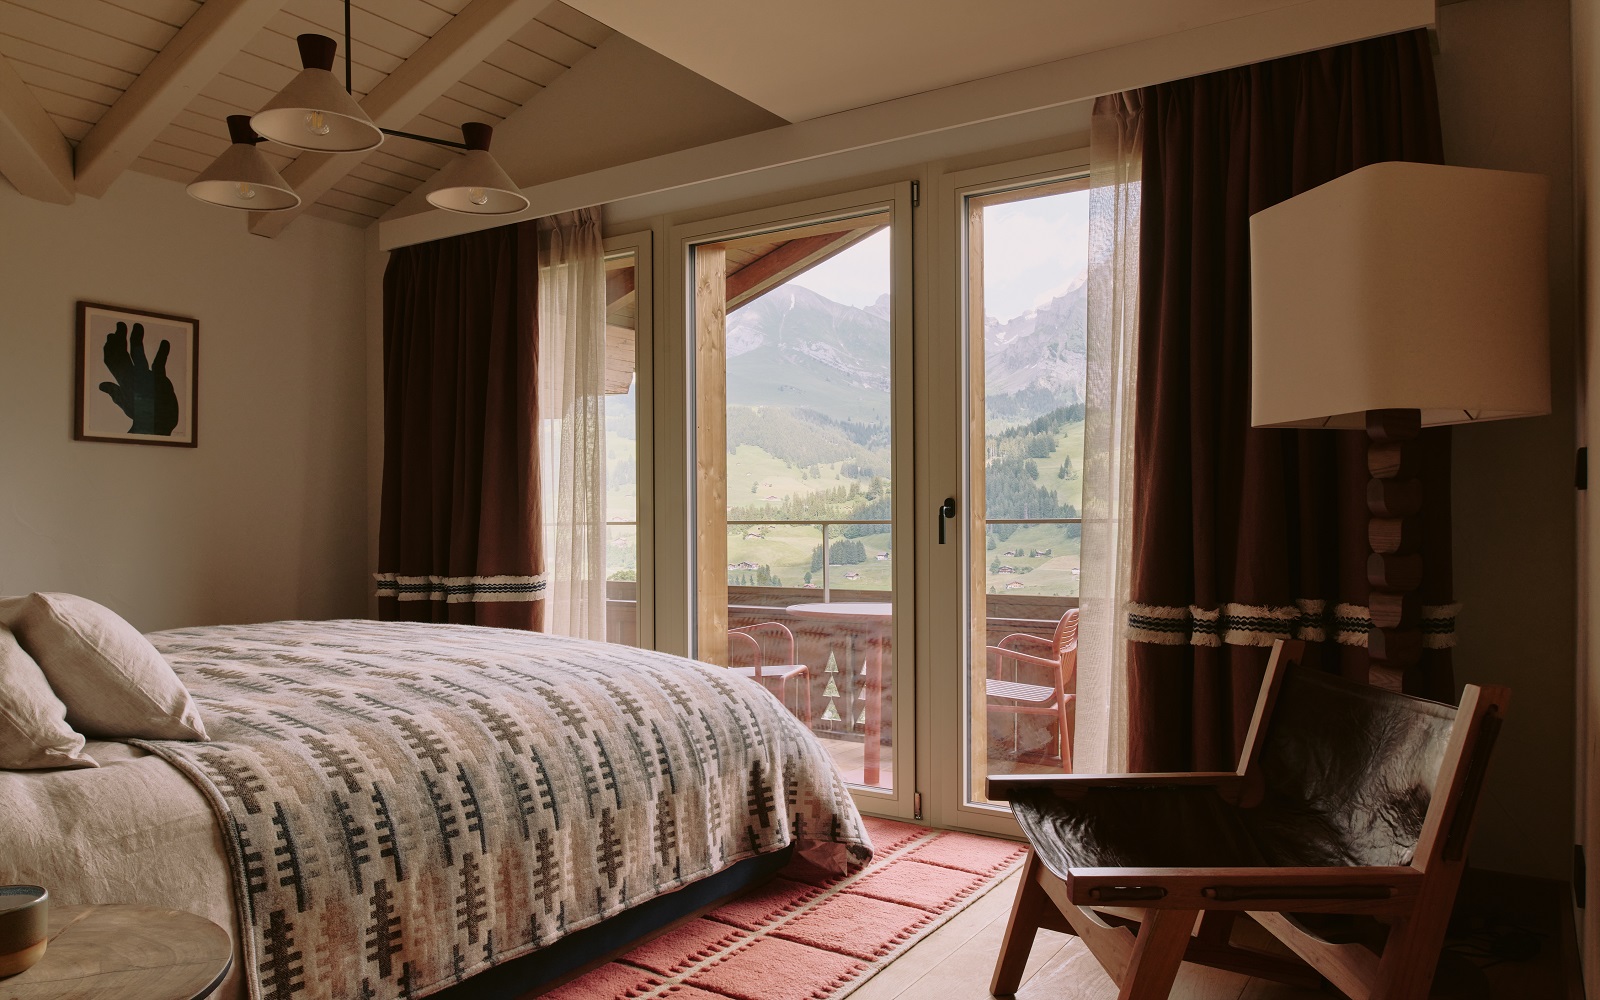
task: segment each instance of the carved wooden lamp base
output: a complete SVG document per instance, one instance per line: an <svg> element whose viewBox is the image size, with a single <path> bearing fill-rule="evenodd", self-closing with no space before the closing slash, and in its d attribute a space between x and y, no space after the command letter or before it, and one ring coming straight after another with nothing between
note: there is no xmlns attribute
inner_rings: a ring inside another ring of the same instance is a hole
<svg viewBox="0 0 1600 1000"><path fill-rule="evenodd" d="M1421 412L1416 409L1387 409L1366 411L1369 479L1366 496L1369 514L1367 576L1371 588L1369 600L1371 619L1368 635L1369 675L1361 680L1375 681L1374 672L1398 677L1409 690L1423 651L1419 589L1423 570L1421 516L1424 500L1422 483L1414 467L1415 460L1405 447L1421 433Z"/></svg>

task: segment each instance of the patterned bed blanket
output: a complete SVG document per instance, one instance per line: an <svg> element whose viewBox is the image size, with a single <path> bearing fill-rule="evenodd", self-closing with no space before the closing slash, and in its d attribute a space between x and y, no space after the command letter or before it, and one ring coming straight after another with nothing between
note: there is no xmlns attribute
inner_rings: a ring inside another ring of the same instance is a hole
<svg viewBox="0 0 1600 1000"><path fill-rule="evenodd" d="M201 707L212 743L140 742L179 768L212 799L228 844L251 995L255 1000L420 997L754 855L795 843L802 854L841 871L870 859L872 847L847 790L817 739L758 684L690 660L613 645L467 626L338 621L195 628L151 634Z"/></svg>

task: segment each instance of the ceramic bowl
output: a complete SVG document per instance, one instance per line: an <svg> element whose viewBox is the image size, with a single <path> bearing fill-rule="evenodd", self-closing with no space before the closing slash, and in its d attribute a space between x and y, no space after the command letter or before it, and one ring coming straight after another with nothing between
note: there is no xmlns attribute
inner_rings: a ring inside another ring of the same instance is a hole
<svg viewBox="0 0 1600 1000"><path fill-rule="evenodd" d="M48 893L43 887L31 885L0 886L0 978L18 974L35 964L44 954L47 941Z"/></svg>

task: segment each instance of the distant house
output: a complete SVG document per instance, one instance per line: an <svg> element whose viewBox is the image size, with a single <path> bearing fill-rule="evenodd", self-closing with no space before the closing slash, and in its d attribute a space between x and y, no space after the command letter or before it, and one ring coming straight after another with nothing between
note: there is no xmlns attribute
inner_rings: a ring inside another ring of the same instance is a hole
<svg viewBox="0 0 1600 1000"><path fill-rule="evenodd" d="M781 498L774 495L770 495L765 498L766 502L781 502Z"/></svg>
<svg viewBox="0 0 1600 1000"><path fill-rule="evenodd" d="M886 552L875 553L874 557L876 561L886 561L890 558L890 554Z"/></svg>
<svg viewBox="0 0 1600 1000"><path fill-rule="evenodd" d="M1018 551L1012 550L1008 550L1001 554L1005 557L1015 557L1019 555Z"/></svg>
<svg viewBox="0 0 1600 1000"><path fill-rule="evenodd" d="M820 585L813 583L803 583L800 589L820 589Z"/></svg>
<svg viewBox="0 0 1600 1000"><path fill-rule="evenodd" d="M758 540L764 537L759 531L750 531L744 535L745 540Z"/></svg>
<svg viewBox="0 0 1600 1000"><path fill-rule="evenodd" d="M849 572L844 575L845 580L857 580L861 579L861 574L857 572Z"/></svg>
<svg viewBox="0 0 1600 1000"><path fill-rule="evenodd" d="M1008 565L1002 565L995 571L1000 574L1015 574L1019 572L1018 568Z"/></svg>
<svg viewBox="0 0 1600 1000"><path fill-rule="evenodd" d="M1006 590L1014 590L1021 589L1026 585L1019 581L1011 581L1006 584Z"/></svg>
<svg viewBox="0 0 1600 1000"><path fill-rule="evenodd" d="M1034 549L1031 554L1033 558L1047 558L1053 555L1053 548L1046 548L1044 549Z"/></svg>

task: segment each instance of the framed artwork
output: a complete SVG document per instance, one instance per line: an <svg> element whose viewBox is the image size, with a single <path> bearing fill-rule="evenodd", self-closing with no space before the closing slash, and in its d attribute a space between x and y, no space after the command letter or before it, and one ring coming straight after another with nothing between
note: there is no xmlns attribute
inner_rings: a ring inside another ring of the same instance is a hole
<svg viewBox="0 0 1600 1000"><path fill-rule="evenodd" d="M197 446L198 320L81 301L77 303L76 398L75 439L187 447Z"/></svg>

